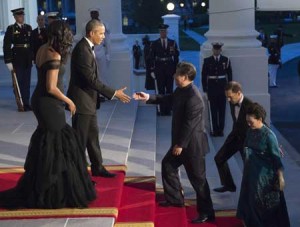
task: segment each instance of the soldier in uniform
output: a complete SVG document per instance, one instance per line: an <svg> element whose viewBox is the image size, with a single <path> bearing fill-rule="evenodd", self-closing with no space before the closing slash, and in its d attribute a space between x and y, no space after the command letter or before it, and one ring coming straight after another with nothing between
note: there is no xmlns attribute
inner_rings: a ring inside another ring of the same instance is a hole
<svg viewBox="0 0 300 227"><path fill-rule="evenodd" d="M212 43L213 49L213 55L209 57L204 59L202 70L202 82L203 90L207 95L210 108L210 112L212 124L211 135L216 137L217 136L223 136L223 133L225 121L225 117L226 97L224 91L225 86L228 82L232 80L232 72L230 60L226 57L221 54L223 43L215 42Z"/></svg>
<svg viewBox="0 0 300 227"><path fill-rule="evenodd" d="M157 81L159 94L165 95L166 94L173 94L173 81L174 81L173 77L176 70L177 62L178 64L179 52L178 47L175 40L167 38L167 29L169 26L165 24L162 24L159 26L160 38L152 42L150 55L152 60L153 68ZM160 103L160 115L167 115L167 116L171 115L171 107L170 103Z"/></svg>
<svg viewBox="0 0 300 227"><path fill-rule="evenodd" d="M37 18L38 27L33 30L32 33L32 46L34 57L34 63L36 59L36 54L38 50L40 47L41 46L47 42L47 32L45 24L45 17L42 15L38 15Z"/></svg>
<svg viewBox="0 0 300 227"><path fill-rule="evenodd" d="M58 20L60 20L59 16L59 12L48 12L47 15L47 21L49 26L53 21Z"/></svg>
<svg viewBox="0 0 300 227"><path fill-rule="evenodd" d="M31 70L32 66L33 54L32 49L30 45L31 41L32 27L29 25L24 23L24 8L20 8L11 10L15 19L15 23L7 27L3 43L4 61L10 71L15 71L16 75L19 85L21 95L24 106L24 111L28 111L32 109L29 104L30 94Z"/></svg>

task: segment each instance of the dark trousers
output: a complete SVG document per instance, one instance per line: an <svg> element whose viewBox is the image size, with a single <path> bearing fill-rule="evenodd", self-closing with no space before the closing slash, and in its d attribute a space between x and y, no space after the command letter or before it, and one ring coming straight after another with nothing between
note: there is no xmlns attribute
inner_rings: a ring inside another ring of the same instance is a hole
<svg viewBox="0 0 300 227"><path fill-rule="evenodd" d="M22 66L15 66L14 64L14 67L19 86L22 99L24 105L29 105L30 103L30 92L31 74L31 66L26 67Z"/></svg>
<svg viewBox="0 0 300 227"><path fill-rule="evenodd" d="M242 155L243 149L243 143L239 142L235 140L231 140L230 142L225 142L224 144L217 153L214 159L219 173L221 184L226 187L233 188L231 187L236 187L234 182L227 162L236 152L240 151L243 160L244 160L244 156Z"/></svg>
<svg viewBox="0 0 300 227"><path fill-rule="evenodd" d="M156 63L155 74L157 80L158 90L159 94L163 94L161 95L168 94L172 94L173 92L173 86L174 80L173 75L174 77L175 70L174 66L169 64L170 63L158 62L160 63ZM171 104L169 103L161 103L160 105L160 109L162 114L169 114L171 111Z"/></svg>
<svg viewBox="0 0 300 227"><path fill-rule="evenodd" d="M134 56L135 62L135 68L134 66L135 69L139 69L140 61L140 56L138 55L139 56Z"/></svg>
<svg viewBox="0 0 300 227"><path fill-rule="evenodd" d="M213 132L217 133L222 132L223 132L225 123L225 119L226 101L226 96L222 94L221 94L217 96L210 96L209 99L211 111L211 117L213 129Z"/></svg>
<svg viewBox="0 0 300 227"><path fill-rule="evenodd" d="M200 155L189 156L187 155L188 151L184 152L179 156L174 156L172 153L172 149L170 149L165 156L162 161L162 178L164 190L164 195L167 202L178 204L183 204L184 200L182 188L179 178L178 172L181 165L184 165L187 174L190 182L196 193L197 205L197 211L202 214L206 214L210 215L214 213L209 186L206 177L205 156L198 154Z"/></svg>
<svg viewBox="0 0 300 227"><path fill-rule="evenodd" d="M99 130L97 120L97 116L95 115L79 114L75 114L72 119L72 126L75 130L79 138L82 148L83 152L87 148L88 155L91 163L91 168L97 168L101 169L103 167L102 165L103 161L102 156L99 140Z"/></svg>

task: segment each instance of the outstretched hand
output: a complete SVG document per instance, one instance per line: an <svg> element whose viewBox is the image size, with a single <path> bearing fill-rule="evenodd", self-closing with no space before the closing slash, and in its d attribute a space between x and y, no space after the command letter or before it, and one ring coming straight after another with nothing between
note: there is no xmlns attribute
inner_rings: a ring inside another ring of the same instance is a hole
<svg viewBox="0 0 300 227"><path fill-rule="evenodd" d="M126 94L125 95L124 90L128 89L125 87L122 88L117 90L116 91L115 96L121 101L124 103L129 103L131 98Z"/></svg>
<svg viewBox="0 0 300 227"><path fill-rule="evenodd" d="M136 100L140 100L146 102L149 98L149 94L142 92L137 92L133 94L133 99Z"/></svg>

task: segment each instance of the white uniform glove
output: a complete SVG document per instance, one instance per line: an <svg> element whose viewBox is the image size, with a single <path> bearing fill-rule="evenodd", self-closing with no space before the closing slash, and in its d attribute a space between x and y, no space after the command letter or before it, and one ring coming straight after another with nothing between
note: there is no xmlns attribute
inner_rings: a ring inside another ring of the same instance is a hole
<svg viewBox="0 0 300 227"><path fill-rule="evenodd" d="M7 63L6 65L8 69L10 72L13 71L13 67L12 63Z"/></svg>

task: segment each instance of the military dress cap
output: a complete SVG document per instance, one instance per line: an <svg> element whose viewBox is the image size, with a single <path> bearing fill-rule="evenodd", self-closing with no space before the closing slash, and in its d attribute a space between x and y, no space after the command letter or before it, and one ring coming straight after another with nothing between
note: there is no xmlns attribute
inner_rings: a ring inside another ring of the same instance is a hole
<svg viewBox="0 0 300 227"><path fill-rule="evenodd" d="M166 30L169 26L170 25L164 24L160 24L158 28L160 29L158 30Z"/></svg>
<svg viewBox="0 0 300 227"><path fill-rule="evenodd" d="M90 13L91 12L100 12L100 9L98 8L93 7L88 9Z"/></svg>
<svg viewBox="0 0 300 227"><path fill-rule="evenodd" d="M221 42L214 42L210 44L214 47L212 48L218 50L221 49L224 44Z"/></svg>
<svg viewBox="0 0 300 227"><path fill-rule="evenodd" d="M19 8L15 9L11 10L11 11L13 14L14 15L24 15L25 13L24 12L24 8Z"/></svg>
<svg viewBox="0 0 300 227"><path fill-rule="evenodd" d="M58 18L58 16L59 12L49 12L45 15L49 18L53 18L54 19Z"/></svg>

